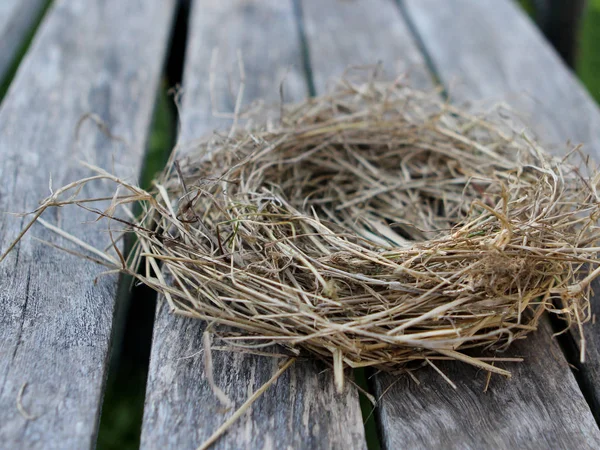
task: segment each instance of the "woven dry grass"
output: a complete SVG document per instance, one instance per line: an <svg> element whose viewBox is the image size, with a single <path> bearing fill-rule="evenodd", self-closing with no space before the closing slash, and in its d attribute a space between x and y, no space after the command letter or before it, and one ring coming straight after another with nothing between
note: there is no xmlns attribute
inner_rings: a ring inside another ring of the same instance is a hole
<svg viewBox="0 0 600 450"><path fill-rule="evenodd" d="M599 273L598 260L599 172L586 166L577 148L563 158L553 157L495 111L486 116L475 116L442 102L436 92L420 92L398 83L354 85L343 80L333 93L282 108L280 120L267 125L233 128L228 135L213 135L184 154L176 153L150 193L100 170L94 178L112 179L120 188L109 209L97 214L110 219L124 204L139 203L144 213L125 222L138 239L127 259L115 248L106 253L87 248L102 264L130 273L165 296L174 312L224 326L222 333L231 343L256 348L278 342L297 354L300 349L333 362L339 388L345 366L392 370L439 357L456 359L506 376L510 373L485 361L483 350L500 350L534 330L545 310L563 317L566 327L581 327L589 318L590 283ZM59 204L66 193L81 186L74 184L56 192L40 209ZM568 161L581 160L582 169Z"/></svg>

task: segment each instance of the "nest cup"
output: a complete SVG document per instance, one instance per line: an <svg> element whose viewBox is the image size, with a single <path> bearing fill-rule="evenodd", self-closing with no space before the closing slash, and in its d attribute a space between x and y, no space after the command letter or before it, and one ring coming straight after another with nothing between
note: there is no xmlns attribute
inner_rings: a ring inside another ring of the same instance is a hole
<svg viewBox="0 0 600 450"><path fill-rule="evenodd" d="M260 125L263 109L248 112L249 121L224 135L214 134L184 153L174 151L168 165L150 193L102 171L100 175L119 184L120 194L101 216L110 219L121 205L138 202L144 211L128 229L138 237L128 258L108 256L104 258L164 295L173 312L207 321L231 344L253 349L280 343L294 354L308 353L332 363L338 389L342 389L344 367L370 367L385 370L409 370L439 359L454 359L508 376L510 372L487 361L514 341L535 330L545 310L564 318L565 327L580 327L590 316L591 281L598 275L598 174L576 148L561 158L552 156L498 112L476 116L443 102L436 92L421 92L399 83L354 84L343 79L331 93L298 104L282 106L275 121ZM58 205L59 190L41 208Z"/></svg>
<svg viewBox="0 0 600 450"><path fill-rule="evenodd" d="M184 155L174 154L154 193L144 204L145 210L135 231L139 239L136 255L161 265L168 282L149 274L140 278L164 295L174 311L227 327L229 341L255 348L276 343L333 361L338 377L343 367L374 367L386 370L409 368L437 357L453 358L505 375L509 372L489 364L468 349L500 350L535 329L544 310L550 310L578 327L589 318L590 281L597 275L596 252L598 205L596 172L591 177L565 159L553 157L497 114L492 117L474 116L440 101L436 92L420 92L398 83L354 85L344 80L331 94L284 107L278 123L234 130L227 136L213 135Z"/></svg>

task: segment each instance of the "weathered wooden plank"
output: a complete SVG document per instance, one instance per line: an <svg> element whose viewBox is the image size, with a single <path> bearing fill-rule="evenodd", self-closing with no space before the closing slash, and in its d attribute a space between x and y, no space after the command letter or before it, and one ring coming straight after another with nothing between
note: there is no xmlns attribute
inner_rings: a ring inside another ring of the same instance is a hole
<svg viewBox="0 0 600 450"><path fill-rule="evenodd" d="M123 175L137 177L141 164L155 96L166 50L174 2L159 0L108 1L72 0L56 2L37 35L0 110L0 211L32 211L41 199L49 194L49 176L55 188L90 174L78 164L77 159L82 159ZM110 343L118 276L98 277L105 268L48 247L27 236L0 265L0 448L42 448L78 449L94 447ZM93 216L75 207L46 212L44 218L92 245L102 248L110 243L105 230L81 224ZM0 247L3 252L28 220L0 214ZM85 113L93 113L127 142L126 146L113 142L87 120L80 129L78 146L74 139L77 122ZM86 187L86 195L112 195L115 188L104 184ZM57 241L56 235L35 225L29 233L40 239Z"/></svg>
<svg viewBox="0 0 600 450"><path fill-rule="evenodd" d="M502 356L522 356L526 362L501 366L510 369L513 376L509 381L497 375L492 377L488 391L484 392L488 374L472 367L444 361L434 363L457 387L456 391L434 371L424 369L416 373L420 386L407 377L396 377L386 374L378 376L376 380L376 395L383 396L378 414L384 448L451 448L455 449L472 448L598 448L599 434L594 421L575 383L562 353L555 343L550 343L552 336L548 321L542 321L536 335L529 339L516 343L509 353Z"/></svg>
<svg viewBox="0 0 600 450"><path fill-rule="evenodd" d="M543 331L530 337L526 343L512 350L511 354L523 354L530 359L527 363L510 367L515 373L511 382L493 379L488 394L482 393L486 380L484 374L475 379L476 372L469 367L455 363L444 364L443 368L459 386L457 393L433 371L425 369L418 375L422 380L422 387L410 385L408 377L397 379L385 375L374 377L376 393L383 396L378 414L384 448L445 448L449 446L478 448L484 445L532 447L541 442L556 442L559 446L567 443L598 442L598 431L589 410L557 344L548 339L548 323L544 322ZM424 69L425 63L416 48L416 44L393 1L383 0L369 3L319 2L303 1L303 13L312 70L318 90L323 88L325 78L339 75L347 65L374 63L378 60L388 61L391 66L399 60L414 68L410 77L419 84L426 86L429 76ZM486 84L484 78L469 88L475 89L468 98L485 97ZM419 4L424 16L436 13L443 2L432 2L426 6ZM473 27L464 23L456 29L470 42L478 40L468 34ZM449 59L460 59L466 51L457 46ZM456 41L440 33L440 40L451 48ZM445 22L455 21L455 10L449 7ZM478 69L465 64L467 76ZM509 403L512 411L503 411L499 409ZM491 40L486 43L488 48L496 48ZM388 391L388 387L394 382L398 382Z"/></svg>
<svg viewBox="0 0 600 450"><path fill-rule="evenodd" d="M0 82L4 79L5 75L29 31L34 24L42 8L47 0L3 0L0 4Z"/></svg>
<svg viewBox="0 0 600 450"><path fill-rule="evenodd" d="M462 100L480 98L501 99L506 98L526 119L541 140L562 153L568 148L567 141L584 144L583 150L595 159L600 161L600 112L597 105L573 74L564 64L530 21L513 2L505 0L498 2L491 0L472 2L465 0L452 0L441 5L433 0L421 1L406 0L406 9L423 39L440 77L448 85L452 85L452 97ZM600 417L600 335L597 324L591 323L585 327L587 358L583 365L577 363L579 376L596 418ZM600 315L600 299L596 295L592 302L592 314ZM575 363L579 360L578 349L571 357Z"/></svg>
<svg viewBox="0 0 600 450"><path fill-rule="evenodd" d="M337 79L349 68L367 66L367 70L371 70L380 63L388 79L399 75L408 76L412 85L423 88L432 88L433 84L424 59L409 31L401 20L396 5L391 1L378 0L372 3L356 1L329 1L305 0L300 2L310 58L310 64L315 87L318 93L324 93L329 87L329 81Z"/></svg>
<svg viewBox="0 0 600 450"><path fill-rule="evenodd" d="M183 129L179 140L183 147L225 122L211 116L209 73L214 47L219 49L215 88L219 111L233 112L238 82L232 82L233 96L229 95L227 71L232 70L232 80L237 78L237 50L243 58L246 79L244 100L265 99L269 102L279 102L279 83L285 78L284 93L286 100L299 100L307 95L306 81L302 71L301 51L291 2L278 0L252 2L240 0L214 1L196 0L192 6L192 15L184 78L184 94L181 119ZM244 401L273 375L282 360L246 354L216 351L212 352L215 382L236 405L226 412L205 379L202 350L202 334L206 326L199 321L169 315L166 303L158 308L154 332L141 440L141 448L195 448L206 440ZM324 366L314 362L298 361L256 401L250 412L243 415L216 444L215 448L233 449L242 448L365 448L363 424L356 389L349 385L343 395L336 395L331 372Z"/></svg>

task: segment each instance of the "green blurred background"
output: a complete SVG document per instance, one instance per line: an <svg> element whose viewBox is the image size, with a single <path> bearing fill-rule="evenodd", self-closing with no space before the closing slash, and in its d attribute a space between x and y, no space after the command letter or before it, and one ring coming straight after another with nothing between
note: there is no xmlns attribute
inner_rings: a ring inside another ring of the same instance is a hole
<svg viewBox="0 0 600 450"><path fill-rule="evenodd" d="M600 43L600 0L587 0L582 20L577 35L577 50L574 65L574 69L580 79L594 98L600 103L600 50L597 48ZM532 18L536 17L534 4L539 3L533 0L519 0L519 4Z"/></svg>
<svg viewBox="0 0 600 450"><path fill-rule="evenodd" d="M104 408L107 413L103 415L98 444L98 449L135 449L139 444L139 433L142 416L144 376L130 361L124 362L120 357L120 367L114 380L110 382ZM578 52L575 64L575 71L595 99L600 103L600 52L595 48L600 42L600 0L589 0L579 33ZM162 92L158 96L153 130L149 141L148 156L142 180L143 184L148 186L154 174L162 168L166 160L165 149L169 149L175 137L174 119L171 99L166 94L167 82L165 79ZM378 448L378 438L370 403L361 397L362 414L370 417L366 427L369 449ZM534 18L534 11L531 0L521 0L520 5ZM366 388L367 384L364 372L356 373L358 382Z"/></svg>

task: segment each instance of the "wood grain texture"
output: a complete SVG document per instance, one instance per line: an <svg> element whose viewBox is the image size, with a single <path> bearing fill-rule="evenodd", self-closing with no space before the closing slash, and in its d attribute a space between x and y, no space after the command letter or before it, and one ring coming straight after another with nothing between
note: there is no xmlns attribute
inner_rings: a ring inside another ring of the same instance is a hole
<svg viewBox="0 0 600 450"><path fill-rule="evenodd" d="M423 88L432 88L433 84L424 59L407 27L402 21L398 10L393 1L389 0L369 2L357 0L340 1L334 0L304 0L299 2L310 56L310 64L315 87L318 93L322 93L331 87L331 81L343 75L346 69L364 66L372 66L367 70L372 70L377 64L381 64L386 78L391 79L399 75L408 76L412 85Z"/></svg>
<svg viewBox="0 0 600 450"><path fill-rule="evenodd" d="M194 145L194 140L216 128L221 128L231 123L212 116L208 81L213 49L218 48L215 89L219 112L233 112L237 88L237 50L241 52L245 69L245 104L259 98L276 104L279 100L279 84L285 78L284 93L286 100L300 100L308 94L302 69L301 50L291 2L278 0L251 1L247 0L205 1L198 0L193 3L184 77L184 94L181 119L182 133L179 140L184 152ZM201 336L206 326L200 321L170 315L166 303L159 303L154 331L141 442L141 448L148 449L172 448L192 449L203 443L244 401L274 374L281 359L222 351L212 351L215 384L221 388L235 405L228 412L218 400L205 378ZM259 448L295 448L352 449L365 447L364 431L356 389L349 384L342 395L336 395L332 374L323 364L306 361L298 361L254 403L250 411L244 414L213 447L220 449Z"/></svg>
<svg viewBox="0 0 600 450"><path fill-rule="evenodd" d="M501 449L598 448L599 433L558 346L554 343L548 321L542 321L539 331L524 341L516 343L505 356L520 356L526 360L521 363L497 363L502 367L510 370L513 376L508 380L496 375L491 378L487 393L483 392L487 379L487 373L468 366L449 362L435 362L436 366L458 387L456 391L431 369L424 369L416 373L420 386L407 377L396 377L385 374L376 378L376 393L383 396L378 416L381 426L383 447L388 449L405 448L434 449L496 448Z"/></svg>
<svg viewBox="0 0 600 450"><path fill-rule="evenodd" d="M212 448L219 449L287 449L345 449L365 448L364 433L356 391L349 386L341 396L336 394L332 375L322 364L308 361L296 361L254 404L249 412L245 413ZM141 449L175 448L180 449L196 449L235 411L226 409L217 399L204 377L202 333L205 327L196 320L170 315L167 304L163 302L157 312L143 423ZM273 375L284 359L249 355L236 352L214 350L212 354L214 380L237 408Z"/></svg>
<svg viewBox="0 0 600 450"><path fill-rule="evenodd" d="M585 348L586 359L584 363L579 362L579 356L581 345L578 335L571 334L573 345L571 349L573 358L573 363L577 366L580 385L586 395L587 400L597 421L600 422L600 334L598 318L600 318L600 298L598 294L600 291L600 280L595 280L592 284L592 288L596 294L592 301L591 310L593 321L584 328L584 336L586 341Z"/></svg>
<svg viewBox="0 0 600 450"><path fill-rule="evenodd" d="M421 386L416 386L407 378L396 378L386 375L374 377L376 393L383 396L378 413L383 448L479 448L486 446L505 448L524 447L543 447L550 443L565 447L569 443L592 446L598 443L598 429L558 345L548 337L549 324L544 320L543 331L532 336L524 343L510 352L512 356L530 356L528 363L507 367L515 372L512 382L493 379L488 394L483 393L486 379L470 367L454 363L441 366L460 387L457 393L431 369L420 371ZM398 60L413 68L410 73L415 85L428 86L431 76L424 70L425 63L394 1L382 0L366 4L362 2L322 2L306 0L302 6L312 71L317 89L323 89L325 79L340 75L346 66L374 62L376 58L388 62L388 67ZM438 45L444 45L444 55L449 60L468 59L474 50L455 45L458 37L440 34ZM446 7L444 2L430 1L426 6L415 0L424 17L435 16L438 9L448 10L443 22L431 26L438 30L442 25L456 20L455 5ZM468 87L473 90L456 97L460 100L485 98L492 95L486 86L486 77L476 82L470 81ZM477 42L472 25L463 22L455 31L467 43ZM463 67L469 77L487 63L483 60ZM488 53L479 51L479 57L483 58L499 45L489 38L486 42ZM496 90L494 94L503 98L506 92ZM490 2L485 9L494 12ZM502 410L509 403L511 411ZM441 77L444 82L453 85L448 79ZM465 2L473 9L473 2Z"/></svg>
<svg viewBox="0 0 600 450"><path fill-rule="evenodd" d="M25 38L30 31L47 0L2 0L0 3L0 82L5 77L6 73L10 66Z"/></svg>
<svg viewBox="0 0 600 450"><path fill-rule="evenodd" d="M174 8L174 1L154 0L119 1L65 0L55 2L27 54L0 110L0 211L29 212L49 193L49 177L56 188L90 174L77 163L79 158L126 176L137 177L140 168ZM94 447L110 342L118 279L114 276L98 277L104 268L41 244L32 236L70 246L37 224L0 266L0 448L44 448L77 449ZM46 211L43 217L92 245L103 248L110 242L104 229L81 224L93 217L77 208ZM80 118L89 111L94 113L127 142L126 146L111 141L88 121L81 126L79 142L74 142L75 129ZM28 220L0 213L0 251L4 251ZM100 196L114 194L114 186L96 184L86 189L83 195ZM26 414L19 414L18 401Z"/></svg>

